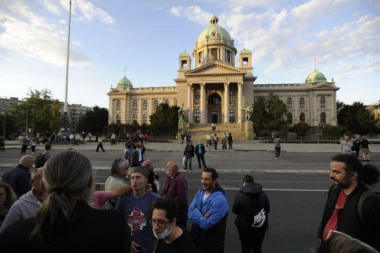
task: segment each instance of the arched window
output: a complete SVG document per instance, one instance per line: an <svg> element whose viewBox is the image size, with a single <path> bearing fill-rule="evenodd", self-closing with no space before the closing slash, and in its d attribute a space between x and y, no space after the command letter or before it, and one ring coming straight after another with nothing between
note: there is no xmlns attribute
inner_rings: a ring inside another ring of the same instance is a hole
<svg viewBox="0 0 380 253"><path fill-rule="evenodd" d="M235 98L235 92L231 91L229 93L229 102L230 104L234 102Z"/></svg>
<svg viewBox="0 0 380 253"><path fill-rule="evenodd" d="M194 112L194 118L195 122L199 123L200 121L200 110L199 109L195 109Z"/></svg>
<svg viewBox="0 0 380 253"><path fill-rule="evenodd" d="M302 113L300 115L300 122L305 122L305 115L306 114Z"/></svg>
<svg viewBox="0 0 380 253"><path fill-rule="evenodd" d="M148 105L148 104L147 100L144 100L143 103L143 109L146 110Z"/></svg>
<svg viewBox="0 0 380 253"><path fill-rule="evenodd" d="M196 91L194 94L194 102L195 104L199 104L200 100L200 95L199 91Z"/></svg>
<svg viewBox="0 0 380 253"><path fill-rule="evenodd" d="M165 100L165 104L169 105L169 100Z"/></svg>
<svg viewBox="0 0 380 253"><path fill-rule="evenodd" d="M300 108L304 108L305 104L304 103L305 101L303 97L301 97L299 101L299 104Z"/></svg>
<svg viewBox="0 0 380 253"><path fill-rule="evenodd" d="M325 108L325 97L321 97L320 100L320 108Z"/></svg>
<svg viewBox="0 0 380 253"><path fill-rule="evenodd" d="M143 123L147 123L147 114L143 114Z"/></svg>
<svg viewBox="0 0 380 253"><path fill-rule="evenodd" d="M292 108L292 98L287 98L287 106L288 110L290 108Z"/></svg>
<svg viewBox="0 0 380 253"><path fill-rule="evenodd" d="M326 116L325 112L321 112L320 117L320 123L322 124L326 124Z"/></svg>
<svg viewBox="0 0 380 253"><path fill-rule="evenodd" d="M158 105L158 100L154 100L154 109L156 109Z"/></svg>
<svg viewBox="0 0 380 253"><path fill-rule="evenodd" d="M137 120L137 114L133 114L133 120Z"/></svg>
<svg viewBox="0 0 380 253"><path fill-rule="evenodd" d="M137 110L138 104L137 105L137 100L134 100L133 103L133 109L136 110Z"/></svg>
<svg viewBox="0 0 380 253"><path fill-rule="evenodd" d="M117 114L116 117L116 123L119 124L121 123L121 119L119 114Z"/></svg>
<svg viewBox="0 0 380 253"><path fill-rule="evenodd" d="M120 110L121 104L120 100L117 100L116 103L116 110Z"/></svg>
<svg viewBox="0 0 380 253"><path fill-rule="evenodd" d="M208 99L208 103L210 104L217 105L215 104L220 104L221 99L219 95L216 93L214 93L210 95Z"/></svg>
<svg viewBox="0 0 380 253"><path fill-rule="evenodd" d="M287 124L292 124L293 122L292 117L292 113L288 112L290 113L287 113Z"/></svg>
<svg viewBox="0 0 380 253"><path fill-rule="evenodd" d="M229 116L228 114L229 118L229 121L230 123L235 122L235 111L233 109L229 109Z"/></svg>

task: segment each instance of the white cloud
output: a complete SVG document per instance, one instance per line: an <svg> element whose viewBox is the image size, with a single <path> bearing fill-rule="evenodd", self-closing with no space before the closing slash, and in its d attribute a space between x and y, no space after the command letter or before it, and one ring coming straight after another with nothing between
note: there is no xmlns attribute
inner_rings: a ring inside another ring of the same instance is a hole
<svg viewBox="0 0 380 253"><path fill-rule="evenodd" d="M60 12L59 6L58 6L53 2L55 1L47 0L39 0L40 3L50 12L58 16L61 15L61 10Z"/></svg>
<svg viewBox="0 0 380 253"><path fill-rule="evenodd" d="M78 14L79 18L79 19L84 20L91 21L95 18L98 18L103 22L107 24L111 24L115 22L115 20L106 12L101 9L94 6L91 2L84 0L77 0L72 2L72 6L73 10L74 11L78 10L81 14Z"/></svg>

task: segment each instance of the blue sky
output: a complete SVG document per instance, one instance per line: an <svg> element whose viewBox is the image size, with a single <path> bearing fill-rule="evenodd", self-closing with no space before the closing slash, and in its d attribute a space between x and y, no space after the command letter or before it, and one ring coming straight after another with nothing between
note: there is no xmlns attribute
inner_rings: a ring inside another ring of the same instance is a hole
<svg viewBox="0 0 380 253"><path fill-rule="evenodd" d="M185 50L191 54L198 36L209 24L209 18L215 14L219 19L219 24L226 29L234 40L238 52L245 47L251 50L253 55L254 75L258 77L255 84L276 83L302 83L314 68L314 57L318 60L315 67L323 73L329 82L333 78L340 89L337 94L337 99L347 104L359 101L365 104L377 103L380 99L380 0L312 0L308 1L264 0L113 0L72 0L72 12L68 102L90 106L108 107L108 97L106 93L125 75L131 80L134 87L175 86L174 80L177 76L179 54ZM0 0L0 96L25 98L29 89L51 89L54 98L64 101L65 87L69 0Z"/></svg>

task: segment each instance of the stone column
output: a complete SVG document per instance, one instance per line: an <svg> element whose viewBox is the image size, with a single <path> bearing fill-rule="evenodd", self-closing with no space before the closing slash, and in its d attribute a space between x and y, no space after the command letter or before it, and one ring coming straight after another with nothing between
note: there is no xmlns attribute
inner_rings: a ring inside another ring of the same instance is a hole
<svg viewBox="0 0 380 253"><path fill-rule="evenodd" d="M200 83L200 89L201 87L200 94L200 123L206 123L206 110L205 106L206 102L205 83Z"/></svg>
<svg viewBox="0 0 380 253"><path fill-rule="evenodd" d="M125 123L130 123L130 100L128 95L127 94L125 101L125 106L124 110L126 110L125 113Z"/></svg>
<svg viewBox="0 0 380 253"><path fill-rule="evenodd" d="M228 112L229 114L229 83L227 82L228 83L224 83L224 123L229 123Z"/></svg>
<svg viewBox="0 0 380 253"><path fill-rule="evenodd" d="M238 83L238 101L237 105L238 121L236 122L241 123L242 123L242 83Z"/></svg>
<svg viewBox="0 0 380 253"><path fill-rule="evenodd" d="M192 97L193 97L192 94L193 90L192 89L192 84L190 83L188 83L188 92L187 96L188 102L188 106L187 115L189 123L192 123L193 122L193 118Z"/></svg>
<svg viewBox="0 0 380 253"><path fill-rule="evenodd" d="M137 116L137 120L140 125L142 124L142 107L141 98L138 98L137 101L138 111Z"/></svg>

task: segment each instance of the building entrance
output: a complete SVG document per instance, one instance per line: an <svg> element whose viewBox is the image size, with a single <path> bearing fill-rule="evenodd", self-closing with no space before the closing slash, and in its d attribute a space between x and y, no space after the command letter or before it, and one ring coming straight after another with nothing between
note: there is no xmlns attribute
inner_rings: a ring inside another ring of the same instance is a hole
<svg viewBox="0 0 380 253"><path fill-rule="evenodd" d="M221 112L221 98L218 93L213 93L209 95L208 100L208 123L221 123L221 116L220 118Z"/></svg>

